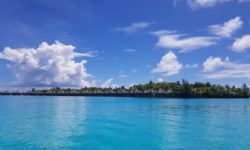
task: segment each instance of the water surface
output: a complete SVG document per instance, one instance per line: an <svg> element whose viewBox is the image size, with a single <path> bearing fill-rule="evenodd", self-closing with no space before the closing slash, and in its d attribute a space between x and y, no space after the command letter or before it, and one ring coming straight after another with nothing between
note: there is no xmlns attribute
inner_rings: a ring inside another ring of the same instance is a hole
<svg viewBox="0 0 250 150"><path fill-rule="evenodd" d="M0 96L0 150L86 150L164 150L168 149L189 150L213 149L224 150L250 150L250 100L246 99L162 99L136 98L102 97L42 97L20 96Z"/></svg>

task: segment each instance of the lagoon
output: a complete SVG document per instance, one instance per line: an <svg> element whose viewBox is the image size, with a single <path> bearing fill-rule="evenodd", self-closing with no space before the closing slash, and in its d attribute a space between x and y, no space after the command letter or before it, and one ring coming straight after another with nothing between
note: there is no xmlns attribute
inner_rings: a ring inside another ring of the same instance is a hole
<svg viewBox="0 0 250 150"><path fill-rule="evenodd" d="M40 96L0 96L0 150L69 150L169 150L181 149L194 150L206 149L231 150L246 150L250 149L250 99L172 99L109 97L92 97Z"/></svg>

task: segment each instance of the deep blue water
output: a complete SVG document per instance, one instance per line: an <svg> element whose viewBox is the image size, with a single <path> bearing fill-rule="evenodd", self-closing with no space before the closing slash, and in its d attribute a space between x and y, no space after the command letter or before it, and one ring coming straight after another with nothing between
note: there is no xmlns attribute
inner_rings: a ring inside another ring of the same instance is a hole
<svg viewBox="0 0 250 150"><path fill-rule="evenodd" d="M166 150L170 149L187 150L216 150L250 150L250 100L246 99L158 99L136 98L88 97L36 97L14 96L0 96L0 150L54 150L58 149L67 150Z"/></svg>

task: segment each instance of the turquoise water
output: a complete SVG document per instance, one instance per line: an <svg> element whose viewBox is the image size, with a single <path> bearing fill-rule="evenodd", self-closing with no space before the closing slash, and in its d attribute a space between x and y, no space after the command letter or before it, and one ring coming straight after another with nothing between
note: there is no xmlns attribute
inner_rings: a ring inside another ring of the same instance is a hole
<svg viewBox="0 0 250 150"><path fill-rule="evenodd" d="M250 150L250 100L246 99L239 99L235 100L225 99L160 99L134 98L91 97L36 97L14 96L0 96L0 150L62 150L163 150L174 149L183 150L203 150L207 149L216 150Z"/></svg>

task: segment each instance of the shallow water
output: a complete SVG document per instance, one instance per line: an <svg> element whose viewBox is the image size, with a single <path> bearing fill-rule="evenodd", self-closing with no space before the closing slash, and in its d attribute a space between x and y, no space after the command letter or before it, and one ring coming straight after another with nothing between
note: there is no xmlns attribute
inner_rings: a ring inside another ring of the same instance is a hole
<svg viewBox="0 0 250 150"><path fill-rule="evenodd" d="M160 150L173 149L202 150L206 149L231 150L250 150L250 100L246 99L160 99L135 98L103 97L42 97L8 96L0 96L0 150L44 150L48 149L52 150L56 149L69 150Z"/></svg>

